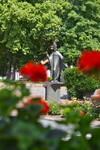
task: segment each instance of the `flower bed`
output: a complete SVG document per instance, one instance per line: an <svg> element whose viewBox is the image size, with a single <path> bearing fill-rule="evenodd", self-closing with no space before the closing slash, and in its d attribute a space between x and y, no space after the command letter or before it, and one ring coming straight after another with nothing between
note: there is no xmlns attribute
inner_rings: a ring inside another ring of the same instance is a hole
<svg viewBox="0 0 100 150"><path fill-rule="evenodd" d="M91 128L90 123L91 125L91 121L95 118L89 116L85 117L76 111L70 111L66 114L65 119L58 122L56 122L60 125L64 126L68 125L71 129L71 133L69 137L67 132L63 130L56 128L55 129L49 126L45 127L39 122L40 116L44 114L48 114L48 113L50 109L47 102L43 101L40 97L30 99L30 94L29 89L26 88L25 84L22 84L18 82L10 81L6 80L4 84L7 84L7 89L6 87L1 89L0 92L0 149L3 150L40 150L40 148L44 150L66 150L64 149L73 150L78 150L83 149L90 150L88 149L95 150L93 149L99 150L100 148L99 140L100 138L100 128ZM38 71L38 65L35 65L35 72L34 69L34 64L30 63L28 63L25 67L20 70L24 70L23 75L24 75L33 81L42 81L40 80L46 81L46 76L42 74L44 73L45 75L45 67L42 71ZM22 101L24 98L28 98L26 103L25 103L20 107L18 106L18 102ZM16 110L16 115L12 115L12 110ZM35 78L36 74L40 75L39 76ZM41 66L42 70L43 66Z"/></svg>

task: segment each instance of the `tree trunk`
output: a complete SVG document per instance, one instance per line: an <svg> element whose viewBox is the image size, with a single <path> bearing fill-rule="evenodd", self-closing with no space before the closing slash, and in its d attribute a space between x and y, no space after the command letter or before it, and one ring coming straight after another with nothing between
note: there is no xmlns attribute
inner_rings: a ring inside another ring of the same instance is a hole
<svg viewBox="0 0 100 150"><path fill-rule="evenodd" d="M15 80L15 76L16 66L16 55L14 53L13 57L12 68L12 80Z"/></svg>

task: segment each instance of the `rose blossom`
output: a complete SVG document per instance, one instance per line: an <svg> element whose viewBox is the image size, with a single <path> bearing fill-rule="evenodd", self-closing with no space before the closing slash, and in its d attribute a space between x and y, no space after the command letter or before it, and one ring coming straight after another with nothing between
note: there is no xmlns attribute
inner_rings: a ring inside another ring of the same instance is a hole
<svg viewBox="0 0 100 150"><path fill-rule="evenodd" d="M20 67L19 71L20 73L27 78L32 80L33 82L46 81L47 81L47 75L45 67L41 64L34 64L31 62L26 63L21 69Z"/></svg>

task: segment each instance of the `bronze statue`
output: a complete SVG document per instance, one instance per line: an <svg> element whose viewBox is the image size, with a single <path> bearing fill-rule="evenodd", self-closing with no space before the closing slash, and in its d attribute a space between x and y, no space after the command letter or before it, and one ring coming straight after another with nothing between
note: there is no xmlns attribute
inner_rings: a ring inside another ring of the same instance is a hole
<svg viewBox="0 0 100 150"><path fill-rule="evenodd" d="M51 72L52 81L55 82L61 82L62 80L61 81L62 76L63 66L64 66L63 62L64 58L61 53L57 51L57 45L54 41L53 45L51 45L51 50L53 50L53 51L49 57L48 53L47 52L47 57L48 57L45 61L41 61L41 65L42 63L43 65L47 63L48 61L50 63L51 69L50 68Z"/></svg>

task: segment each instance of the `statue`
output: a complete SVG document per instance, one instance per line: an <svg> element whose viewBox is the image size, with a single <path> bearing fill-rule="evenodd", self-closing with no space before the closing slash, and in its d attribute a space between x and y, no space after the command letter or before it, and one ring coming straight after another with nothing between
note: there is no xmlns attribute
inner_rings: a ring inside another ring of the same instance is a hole
<svg viewBox="0 0 100 150"><path fill-rule="evenodd" d="M54 41L53 45L51 45L51 50L53 50L53 51L49 57L48 53L47 52L47 57L48 57L45 61L41 61L41 65L42 63L43 65L47 63L48 61L50 64L51 70L50 68L51 72L51 75L53 83L54 82L61 82L63 67L64 69L63 65L64 66L63 62L64 58L61 53L57 51L57 45Z"/></svg>

